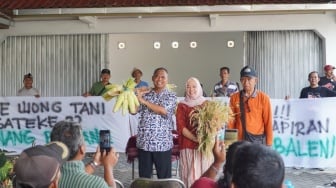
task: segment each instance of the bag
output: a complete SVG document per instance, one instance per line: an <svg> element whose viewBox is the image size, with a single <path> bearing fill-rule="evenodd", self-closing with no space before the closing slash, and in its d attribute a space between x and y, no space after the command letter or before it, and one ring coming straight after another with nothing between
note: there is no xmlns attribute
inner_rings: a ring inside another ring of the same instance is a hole
<svg viewBox="0 0 336 188"><path fill-rule="evenodd" d="M250 142L253 143L266 145L266 136L264 134L258 135L252 134L246 131L244 132L245 134L245 140Z"/></svg>

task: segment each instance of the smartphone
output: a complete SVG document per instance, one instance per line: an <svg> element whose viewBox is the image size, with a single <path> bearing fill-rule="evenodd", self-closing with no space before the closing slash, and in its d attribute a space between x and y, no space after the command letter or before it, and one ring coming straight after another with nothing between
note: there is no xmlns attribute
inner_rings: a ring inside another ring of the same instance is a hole
<svg viewBox="0 0 336 188"><path fill-rule="evenodd" d="M226 129L222 128L218 131L217 137L219 141L224 141L225 137L225 130Z"/></svg>
<svg viewBox="0 0 336 188"><path fill-rule="evenodd" d="M110 130L100 130L99 134L100 144L100 150L102 153L105 149L106 152L109 152L111 149L111 139Z"/></svg>

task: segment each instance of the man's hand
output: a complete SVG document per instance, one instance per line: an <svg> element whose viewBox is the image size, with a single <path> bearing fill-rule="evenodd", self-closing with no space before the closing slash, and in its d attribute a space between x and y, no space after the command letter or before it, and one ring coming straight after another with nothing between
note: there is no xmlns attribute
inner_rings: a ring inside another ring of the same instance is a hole
<svg viewBox="0 0 336 188"><path fill-rule="evenodd" d="M87 92L82 95L82 96L87 97L92 95L88 92Z"/></svg>
<svg viewBox="0 0 336 188"><path fill-rule="evenodd" d="M111 147L111 149L107 154L106 151L102 152L101 161L101 162L104 167L107 166L112 167L112 168L117 164L119 156L119 153L116 152L114 148Z"/></svg>
<svg viewBox="0 0 336 188"><path fill-rule="evenodd" d="M110 187L116 187L116 185L113 174L113 167L117 164L119 156L118 152L117 154L115 150L115 149L111 147L111 149L107 154L105 150L102 154L101 160L104 167L104 178L107 183Z"/></svg>
<svg viewBox="0 0 336 188"><path fill-rule="evenodd" d="M146 87L143 87L135 89L136 95L140 103L142 104L146 101L143 99L143 95L149 92L150 92L150 88Z"/></svg>

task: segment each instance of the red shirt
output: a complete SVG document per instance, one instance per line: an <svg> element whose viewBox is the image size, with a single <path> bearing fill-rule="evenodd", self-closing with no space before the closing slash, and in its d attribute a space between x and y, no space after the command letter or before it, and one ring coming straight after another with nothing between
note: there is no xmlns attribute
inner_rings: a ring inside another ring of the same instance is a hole
<svg viewBox="0 0 336 188"><path fill-rule="evenodd" d="M191 124L190 119L190 114L194 109L194 107L190 107L183 103L179 103L177 108L176 115L177 130L179 135L179 148L182 149L188 148L191 149L197 149L198 145L198 144L194 142L187 138L188 137L183 136L182 132L183 128L185 128L195 135L196 135L196 131L197 127L193 127Z"/></svg>
<svg viewBox="0 0 336 188"><path fill-rule="evenodd" d="M206 177L202 177L200 178L194 182L192 186L190 187L193 188L218 188L218 186L216 182L212 179Z"/></svg>

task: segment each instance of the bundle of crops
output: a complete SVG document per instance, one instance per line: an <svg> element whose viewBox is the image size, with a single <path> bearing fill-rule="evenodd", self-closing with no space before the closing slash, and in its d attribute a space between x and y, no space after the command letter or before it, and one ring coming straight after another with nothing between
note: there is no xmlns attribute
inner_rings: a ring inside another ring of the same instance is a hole
<svg viewBox="0 0 336 188"><path fill-rule="evenodd" d="M113 112L116 112L122 109L122 114L124 115L128 112L132 113L136 113L136 108L140 105L138 100L134 92L134 89L136 85L134 79L130 78L122 85L112 84L105 87L109 89L103 96L105 100L109 100L114 97L117 96L116 102L113 109Z"/></svg>
<svg viewBox="0 0 336 188"><path fill-rule="evenodd" d="M177 87L178 86L174 84L170 84L170 83L166 85L166 87L169 91L174 92L175 92L175 90Z"/></svg>
<svg viewBox="0 0 336 188"><path fill-rule="evenodd" d="M210 100L203 104L205 105L197 106L191 114L191 120L192 124L196 127L197 131L196 132L199 145L198 150L202 152L206 157L210 158L212 155L212 150L215 142L215 138L217 135L219 130L225 126L228 123L232 116L232 112L230 107L225 103L215 100Z"/></svg>

